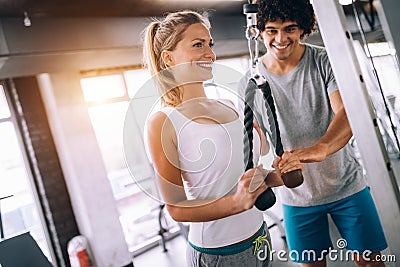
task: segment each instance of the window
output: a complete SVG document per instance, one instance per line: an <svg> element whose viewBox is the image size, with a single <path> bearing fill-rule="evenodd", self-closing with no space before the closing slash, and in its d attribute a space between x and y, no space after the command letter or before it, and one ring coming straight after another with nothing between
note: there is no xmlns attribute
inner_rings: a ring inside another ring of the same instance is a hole
<svg viewBox="0 0 400 267"><path fill-rule="evenodd" d="M3 87L4 86L0 85L0 120L2 119L9 118L10 116L10 111L8 106L6 97L4 91Z"/></svg>
<svg viewBox="0 0 400 267"><path fill-rule="evenodd" d="M147 194L151 189L152 170L146 155L143 144L143 132L137 127L132 140L136 149L133 153L137 166L134 180L126 165L123 150L123 133L125 118L131 98L136 92L150 77L146 70L131 70L115 74L80 79L85 100L88 104L88 111L102 155L110 184L116 203L122 228L129 248L135 253L152 242L158 242L159 228L158 219L159 203ZM167 217L162 225L172 233L177 231L177 224Z"/></svg>
<svg viewBox="0 0 400 267"><path fill-rule="evenodd" d="M121 97L125 95L124 81L121 75L108 75L106 76L95 77L82 79L81 82L83 92L85 101L90 102L99 102L114 98Z"/></svg>
<svg viewBox="0 0 400 267"><path fill-rule="evenodd" d="M0 84L0 182L0 212L2 223L0 227L5 238L10 238L29 231L45 255L51 260L51 256L45 233L42 213L36 200L37 195L31 182L32 181L31 174L25 159L19 138L19 134L13 120L13 116L8 104L7 98L3 86Z"/></svg>
<svg viewBox="0 0 400 267"><path fill-rule="evenodd" d="M355 43L355 49L357 57L359 61L364 80L374 108L378 123L385 145L390 157L394 158L398 158L400 151L398 140L400 133L399 129L400 119L400 108L398 99L400 96L398 89L400 82L399 70L394 55L387 42L381 43L372 43L368 44L368 53L366 53L367 47L362 48L361 44Z"/></svg>

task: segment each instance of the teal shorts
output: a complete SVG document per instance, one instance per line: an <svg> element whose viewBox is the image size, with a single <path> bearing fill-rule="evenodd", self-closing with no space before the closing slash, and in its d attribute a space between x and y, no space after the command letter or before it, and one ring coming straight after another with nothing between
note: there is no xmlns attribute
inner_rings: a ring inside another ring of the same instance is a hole
<svg viewBox="0 0 400 267"><path fill-rule="evenodd" d="M332 249L332 243L329 232L328 219L328 214L330 214L333 221L338 229L342 239L336 240L338 247L360 253L368 251L372 253L377 252L387 248L387 244L374 202L368 188L367 187L361 191L343 199L328 204L306 207L300 207L283 205L285 231L286 231L289 250L289 256L292 261L297 262L313 262L322 260L324 255Z"/></svg>

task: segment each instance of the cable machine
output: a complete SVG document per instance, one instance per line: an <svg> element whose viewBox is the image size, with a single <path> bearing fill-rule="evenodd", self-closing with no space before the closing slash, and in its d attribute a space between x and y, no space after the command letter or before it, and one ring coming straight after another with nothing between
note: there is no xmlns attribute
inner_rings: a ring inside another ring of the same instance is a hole
<svg viewBox="0 0 400 267"><path fill-rule="evenodd" d="M377 117L367 90L367 85L356 56L354 45L351 35L346 26L345 16L342 8L336 0L312 0L319 27L339 88L347 114L367 175L368 182L378 210L389 246L389 253L396 256L396 259L400 259L400 194L399 189L400 163L398 158L390 158L380 131ZM387 19L383 10L380 14L381 21ZM394 13L398 9L390 10L384 10L392 13L389 17L393 18ZM390 0L380 0L383 5ZM390 36L397 36L400 34L390 34ZM387 31L384 36L388 36Z"/></svg>
<svg viewBox="0 0 400 267"><path fill-rule="evenodd" d="M275 149L275 154L280 157L284 152L281 140L280 133L273 96L268 81L261 74L259 70L259 59L258 38L260 33L257 27L257 21L256 16L258 9L258 4L253 4L249 0L249 4L243 5L243 13L245 14L247 23L246 34L250 56L251 64L251 75L248 81L245 92L244 111L244 159L246 170L254 167L253 160L253 125L254 117L253 113L254 103L254 98L256 90L261 90L266 108L272 143ZM258 209L263 211L273 206L276 202L276 198L271 188L269 188L257 198L255 205ZM302 184L304 179L301 170L295 170L288 173L282 174L282 178L285 185L289 188L295 188ZM260 125L264 133L266 133L265 125Z"/></svg>

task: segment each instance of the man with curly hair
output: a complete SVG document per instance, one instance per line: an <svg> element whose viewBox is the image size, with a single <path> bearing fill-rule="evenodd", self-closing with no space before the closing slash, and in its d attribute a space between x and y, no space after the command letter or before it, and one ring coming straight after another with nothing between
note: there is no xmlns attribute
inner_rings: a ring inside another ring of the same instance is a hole
<svg viewBox="0 0 400 267"><path fill-rule="evenodd" d="M260 72L269 83L275 101L282 142L285 151L290 151L296 154L304 164L304 183L297 188L289 189L283 186L277 190L283 206L285 228L292 260L304 266L326 266L326 258L332 246L328 223L329 213L341 235L347 241L347 250L352 250L355 263L359 266L385 266L378 261L380 253L387 245L381 224L361 167L349 143L352 133L327 54L324 48L302 43L316 29L314 12L309 0L260 0L257 21L261 40L267 49L267 53L260 58ZM262 94L256 90L254 113L258 123L269 129L267 115ZM246 86L243 80L239 92L243 97Z"/></svg>

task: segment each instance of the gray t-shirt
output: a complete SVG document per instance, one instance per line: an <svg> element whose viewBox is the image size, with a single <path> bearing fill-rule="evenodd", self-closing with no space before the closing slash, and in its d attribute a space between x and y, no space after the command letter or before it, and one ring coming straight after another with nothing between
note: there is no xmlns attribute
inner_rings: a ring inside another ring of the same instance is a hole
<svg viewBox="0 0 400 267"><path fill-rule="evenodd" d="M330 105L329 94L338 90L325 48L307 45L304 54L298 65L290 73L283 75L277 75L269 72L264 65L260 63L260 72L269 82L275 102L277 116L283 147L285 151L312 146L325 134L328 127L334 116L334 113ZM282 203L295 206L311 206L329 203L344 198L362 190L366 185L361 166L355 157L352 147L348 143L344 148L329 156L323 162L311 163L305 163L303 172L304 182L301 186L291 189L281 186L277 191ZM265 129L269 129L266 109L261 91L257 89L255 99L254 114L258 124L265 126ZM247 80L242 80L239 89L239 95L243 98Z"/></svg>

